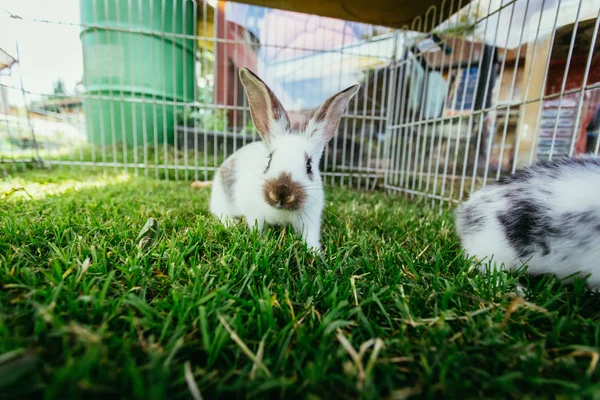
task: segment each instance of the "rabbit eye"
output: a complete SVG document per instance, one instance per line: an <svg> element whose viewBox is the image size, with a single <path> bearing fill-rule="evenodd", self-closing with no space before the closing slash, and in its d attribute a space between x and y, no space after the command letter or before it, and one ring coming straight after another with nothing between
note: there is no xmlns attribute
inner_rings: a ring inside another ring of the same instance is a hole
<svg viewBox="0 0 600 400"><path fill-rule="evenodd" d="M306 162L306 171L308 175L311 175L312 173L312 162L311 158L308 158Z"/></svg>
<svg viewBox="0 0 600 400"><path fill-rule="evenodd" d="M270 153L268 157L268 159L266 167L264 173L265 173L269 170L272 158L273 153Z"/></svg>

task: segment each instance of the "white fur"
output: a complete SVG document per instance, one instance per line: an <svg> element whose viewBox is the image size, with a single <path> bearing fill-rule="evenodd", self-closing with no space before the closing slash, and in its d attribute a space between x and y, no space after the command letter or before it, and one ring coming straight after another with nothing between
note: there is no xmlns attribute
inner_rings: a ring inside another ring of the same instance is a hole
<svg viewBox="0 0 600 400"><path fill-rule="evenodd" d="M460 206L456 215L456 226L467 257L477 257L480 269L497 268L515 269L527 264L528 272L536 274L552 273L561 278L576 274L589 277L588 284L596 288L600 287L600 159L593 157L581 157L585 162L580 164L558 161L552 167L534 166L528 179L516 180L506 184L492 184L474 193L471 198ZM517 248L507 235L505 225L501 223L499 215L503 215L529 226L535 225L524 223L530 219L523 218L519 221L517 209L527 203L533 203L540 212L536 221L543 220L546 227L535 232L535 239L541 242L532 246L533 251L526 257L520 257ZM569 213L580 216L580 219L568 217Z"/></svg>
<svg viewBox="0 0 600 400"><path fill-rule="evenodd" d="M356 93L358 86L354 86L333 96L319 108L320 118L316 114L309 120L303 132L291 132L287 116L280 103L258 77L245 69L241 69L240 77L246 89L253 119L263 141L248 144L229 157L215 174L210 205L211 213L227 224L235 218L244 217L249 227L256 227L261 231L266 224L277 225L292 225L296 232L300 233L309 248L315 250L321 250L320 232L322 212L324 205L324 194L322 180L318 169L324 148L335 133L343 110L352 96ZM263 186L267 180L275 180L283 173L290 174L293 182L303 187L306 193L306 199L300 209L294 211L273 207L264 200ZM234 165L235 175L235 182L233 186L233 196L228 196L221 170L226 165ZM307 174L307 155L312 161L312 175ZM268 170L266 168L270 153L272 157Z"/></svg>
<svg viewBox="0 0 600 400"><path fill-rule="evenodd" d="M236 160L236 165L242 167L237 170L236 183L234 187L234 200L230 201L224 190L220 176L217 172L214 180L210 206L211 212L226 224L233 218L244 217L249 227L255 226L260 230L264 229L264 224L277 225L286 225L291 224L297 232L301 233L309 248L320 249L320 234L322 210L324 205L324 194L322 186L322 180L317 167L313 167L313 181L309 179L306 173L304 151L313 156L313 166L318 166L320 154L316 154L312 149L313 145L305 136L297 134L284 134L274 139L272 143L273 158L268 172L264 173L270 151L263 142L257 142L246 145L229 157ZM283 171L289 172L295 181L303 184L307 191L307 201L302 209L294 212L273 208L263 200L262 187L266 179L277 177Z"/></svg>

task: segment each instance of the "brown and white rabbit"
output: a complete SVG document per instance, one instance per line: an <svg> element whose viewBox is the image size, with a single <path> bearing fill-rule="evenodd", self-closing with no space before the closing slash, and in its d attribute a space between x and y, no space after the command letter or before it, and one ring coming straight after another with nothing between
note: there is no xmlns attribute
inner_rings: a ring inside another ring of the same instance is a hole
<svg viewBox="0 0 600 400"><path fill-rule="evenodd" d="M326 146L336 132L344 110L352 96L357 92L358 85L352 86L329 98L311 114L302 132L292 132L288 116L277 97L261 79L249 70L245 68L240 70L240 78L246 90L253 121L262 140L246 145L227 158L216 172L211 195L210 211L225 224L238 217L245 217L248 226L263 229L264 224L281 225L290 225L301 234L308 247L315 250L321 250L320 236L322 212L324 205L324 191L319 169L320 160Z"/></svg>
<svg viewBox="0 0 600 400"><path fill-rule="evenodd" d="M474 193L469 200L460 205L456 214L456 227L467 256L474 256L481 261L480 268L484 269L496 267L512 269L527 265L529 272L535 274L550 273L562 278L572 275L588 276L588 286L600 288L600 157L582 156L575 158L562 158L540 162L499 180Z"/></svg>

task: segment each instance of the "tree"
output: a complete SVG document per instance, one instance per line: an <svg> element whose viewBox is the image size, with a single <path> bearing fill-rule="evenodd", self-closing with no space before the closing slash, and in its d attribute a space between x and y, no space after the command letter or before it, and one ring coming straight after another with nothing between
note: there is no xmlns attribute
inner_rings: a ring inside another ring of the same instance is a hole
<svg viewBox="0 0 600 400"><path fill-rule="evenodd" d="M66 94L64 81L62 79L58 79L53 85L53 94L54 95L50 96L54 98L63 96Z"/></svg>

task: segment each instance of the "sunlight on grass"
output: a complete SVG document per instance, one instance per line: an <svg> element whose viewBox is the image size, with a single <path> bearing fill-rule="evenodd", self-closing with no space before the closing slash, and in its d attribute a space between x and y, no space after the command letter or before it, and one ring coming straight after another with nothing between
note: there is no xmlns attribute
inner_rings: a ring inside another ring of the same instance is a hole
<svg viewBox="0 0 600 400"><path fill-rule="evenodd" d="M85 189L98 188L129 182L131 179L131 175L122 173L121 174L101 176L101 175L89 177L84 180L68 179L57 182L50 182L42 183L20 177L14 177L5 181L0 181L0 199L8 201L25 200L33 200L42 199L51 196L55 196L70 192L77 192Z"/></svg>

